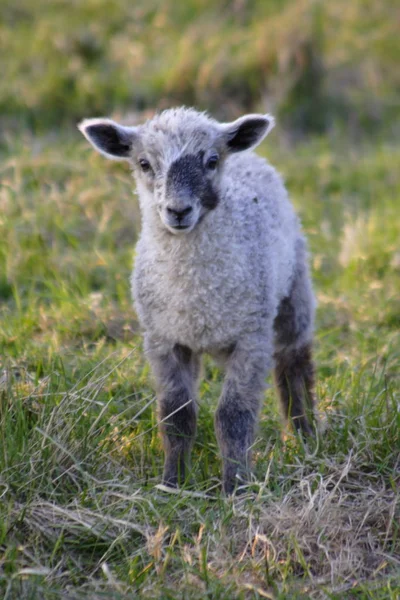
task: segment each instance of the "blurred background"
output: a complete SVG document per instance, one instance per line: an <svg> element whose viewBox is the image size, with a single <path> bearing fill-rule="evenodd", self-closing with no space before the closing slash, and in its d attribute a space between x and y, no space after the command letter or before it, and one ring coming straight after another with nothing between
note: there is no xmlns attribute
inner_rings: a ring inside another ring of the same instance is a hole
<svg viewBox="0 0 400 600"><path fill-rule="evenodd" d="M277 127L258 149L282 173L309 239L314 280L319 294L319 325L348 340L352 353L363 351L348 332L358 332L374 357L378 341L399 324L398 277L400 266L399 160L400 108L400 8L391 0L190 0L0 0L0 317L0 351L3 339L6 355L25 356L30 344L37 358L68 347L65 338L92 340L106 336L125 340L129 335L120 331L132 310L129 286L133 247L140 229L140 214L132 193L133 181L125 164L109 163L92 151L75 126L82 118L107 115L130 122L142 121L156 110L185 103L207 111L219 119L230 120L247 111L271 112L277 118ZM337 356L337 337L331 345L332 356ZM60 336L49 346L49 336Z"/></svg>
<svg viewBox="0 0 400 600"><path fill-rule="evenodd" d="M28 126L36 131L71 123L85 116L104 115L116 110L133 112L184 104L207 110L219 118L232 118L245 111L271 111L278 117L280 125L294 137L341 128L353 136L396 133L395 122L399 113L400 63L399 6L392 0L337 0L330 2L305 0L135 0L0 0L0 54L1 58L0 113L2 122Z"/></svg>

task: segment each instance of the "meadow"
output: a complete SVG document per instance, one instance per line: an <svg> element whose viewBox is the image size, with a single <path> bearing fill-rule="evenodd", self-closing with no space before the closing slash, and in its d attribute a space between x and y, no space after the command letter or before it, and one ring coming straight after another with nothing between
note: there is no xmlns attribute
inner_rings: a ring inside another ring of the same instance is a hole
<svg viewBox="0 0 400 600"><path fill-rule="evenodd" d="M210 2L192 0L184 5L152 2L134 5L135 19L128 20L128 3L120 0L100 22L103 0L76 3L67 21L68 2L26 1L1 6L0 37L8 57L0 90L0 596L6 600L163 598L167 599L396 600L400 597L400 229L400 149L395 140L394 95L396 88L394 31L386 3L342 3L346 18L335 39L335 10L329 7L324 18L315 10L310 19L304 2L269 2L265 13L261 2L233 3L232 17L222 20L228 3L219 2L215 13ZM226 499L220 493L220 464L213 427L213 416L223 376L210 359L205 360L191 483L174 495L158 490L163 456L158 435L154 391L130 294L129 279L141 219L127 166L109 162L92 152L75 127L76 119L115 110L116 117L134 110L134 118L156 108L186 101L230 116L240 110L260 109L272 97L279 124L258 151L282 172L309 240L311 266L318 300L315 350L320 433L315 444L307 448L281 421L273 385L266 392L254 454L254 478L241 496ZM284 34L295 45L320 58L299 65L324 65L310 77L322 82L317 95L308 94L309 67L283 91L272 84L263 101L258 85L266 58L272 74L293 64L274 53ZM132 104L132 90L124 78L124 48L135 39L129 55L135 59L141 87ZM203 50L218 66L200 70L201 55L194 52L204 31L210 32ZM261 45L261 22L268 16L274 36L268 56ZM307 25L302 36L289 36L301 15ZM339 84L352 68L358 75L349 88ZM239 94L235 88L238 78L246 83ZM59 69L68 53L68 70ZM35 36L28 24L36 18ZM334 44L344 41L341 53Z"/></svg>

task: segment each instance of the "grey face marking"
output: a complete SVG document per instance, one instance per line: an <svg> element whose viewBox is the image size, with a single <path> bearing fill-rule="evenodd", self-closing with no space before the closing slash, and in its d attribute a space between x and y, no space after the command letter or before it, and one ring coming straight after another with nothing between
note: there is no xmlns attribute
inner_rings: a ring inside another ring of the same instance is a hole
<svg viewBox="0 0 400 600"><path fill-rule="evenodd" d="M219 201L218 195L207 176L204 164L204 151L201 151L196 154L190 154L182 156L172 163L168 173L166 191L168 196L172 197L175 195L181 196L186 195L188 199L198 198L201 204L205 209L210 210L215 209Z"/></svg>

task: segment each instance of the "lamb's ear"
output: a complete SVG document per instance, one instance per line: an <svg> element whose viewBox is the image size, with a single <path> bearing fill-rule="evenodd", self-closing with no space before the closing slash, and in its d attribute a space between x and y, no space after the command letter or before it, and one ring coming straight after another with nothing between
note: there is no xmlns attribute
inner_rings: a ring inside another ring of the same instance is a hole
<svg viewBox="0 0 400 600"><path fill-rule="evenodd" d="M271 115L249 114L242 117L231 123L221 125L223 135L228 152L238 152L253 148L260 143L274 126L274 119Z"/></svg>
<svg viewBox="0 0 400 600"><path fill-rule="evenodd" d="M99 119L84 119L78 126L79 129L97 151L109 158L117 160L127 160L130 155L132 146L139 137L138 128L122 126L109 119L97 118Z"/></svg>

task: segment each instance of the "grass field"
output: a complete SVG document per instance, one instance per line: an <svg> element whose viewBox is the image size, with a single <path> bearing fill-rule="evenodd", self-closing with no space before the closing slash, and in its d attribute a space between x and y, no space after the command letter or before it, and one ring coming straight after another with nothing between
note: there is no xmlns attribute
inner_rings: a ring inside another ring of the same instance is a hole
<svg viewBox="0 0 400 600"><path fill-rule="evenodd" d="M0 597L5 600L118 600L138 598L234 600L399 600L400 594L400 151L399 144L400 39L393 0L185 0L114 0L1 0L0 5L0 423ZM282 424L273 388L267 389L254 455L254 479L239 498L224 498L220 493L220 463L213 427L213 417L223 378L210 359L205 360L198 433L194 453L192 484L173 496L158 489L163 459L157 428L154 392L128 285L140 217L128 168L108 161L92 152L75 128L76 121L90 116L138 114L185 102L229 120L246 111L268 111L277 116L277 127L259 149L282 172L309 239L313 277L319 302L315 349L321 433L315 445L306 449Z"/></svg>
<svg viewBox="0 0 400 600"><path fill-rule="evenodd" d="M187 0L183 3L172 0L84 0L3 0L0 4L0 55L4 57L0 82L0 121L14 119L14 127L26 126L38 129L66 124L87 114L102 115L123 106L130 110L186 104L209 110L223 118L237 116L242 111L262 110L267 105L292 134L325 130L338 120L346 124L346 133L359 136L367 130L391 129L398 114L398 94L400 88L398 14L393 0L338 0L331 2L316 0Z"/></svg>
<svg viewBox="0 0 400 600"><path fill-rule="evenodd" d="M73 130L40 136L6 136L1 160L0 225L0 339L1 357L0 410L0 589L5 599L102 598L149 598L398 599L400 588L400 541L399 278L400 272L399 149L384 143L351 146L339 140L320 138L296 147L280 143L278 128L260 150L283 172L310 241L314 279L319 301L316 347L319 407L323 432L314 448L307 450L282 426L272 388L267 391L256 447L254 482L239 499L222 498L219 489L220 466L213 428L213 414L222 378L210 360L205 363L198 436L194 453L193 486L173 497L156 489L162 469L162 452L156 426L154 395L127 283L140 220L128 169L95 156Z"/></svg>

